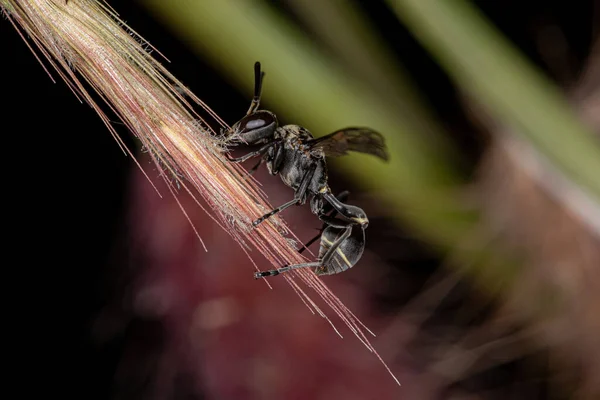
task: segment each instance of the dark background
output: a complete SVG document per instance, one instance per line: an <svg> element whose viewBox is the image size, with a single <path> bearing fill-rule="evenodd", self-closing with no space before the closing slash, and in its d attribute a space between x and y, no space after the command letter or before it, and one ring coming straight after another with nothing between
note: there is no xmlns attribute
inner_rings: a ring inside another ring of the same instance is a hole
<svg viewBox="0 0 600 400"><path fill-rule="evenodd" d="M1 69L2 85L1 89L4 147L4 226L5 249L4 276L9 314L16 317L4 326L18 340L5 343L18 351L14 370L26 377L22 391L42 389L48 395L84 394L84 398L113 398L115 370L136 329L154 333L147 346L160 346L162 326L158 321L135 321L109 343L99 346L91 339L90 332L96 318L106 304L118 298L118 281L126 280L131 262L125 245L127 228L123 224L126 213L128 180L135 165L121 151L93 110L85 104L80 104L56 74L54 85L7 20L0 21L0 36L3 47ZM453 87L435 63L386 8L382 1L364 1L362 7L379 29L447 125L452 127L453 137L464 153L466 175L470 174L485 144L485 138L470 126L454 96ZM530 33L538 21L553 21L563 29L571 51L572 79L588 55L592 34L592 1L504 1L479 1L486 13L531 59L561 84L570 84L568 76L557 76L544 62ZM228 123L233 123L247 108L248 100L215 69L190 51L133 1L111 2L127 23L171 60L169 70ZM411 264L402 266L420 283L438 266L437 257L415 246ZM400 307L407 294L395 294L392 284L388 294L382 294L381 307ZM122 127L116 126L131 149L138 150L138 145ZM340 186L352 187L349 179L335 177ZM271 0L272 5L287 13L284 5Z"/></svg>

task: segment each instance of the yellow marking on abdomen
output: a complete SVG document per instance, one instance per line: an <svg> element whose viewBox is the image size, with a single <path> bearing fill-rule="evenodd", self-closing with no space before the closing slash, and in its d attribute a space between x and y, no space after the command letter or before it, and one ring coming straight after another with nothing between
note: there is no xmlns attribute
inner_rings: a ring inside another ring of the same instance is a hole
<svg viewBox="0 0 600 400"><path fill-rule="evenodd" d="M350 268L352 268L352 265L345 255L342 250L338 247L336 250L336 251L341 257L348 266ZM322 236L322 240L330 247L334 244L326 238Z"/></svg>

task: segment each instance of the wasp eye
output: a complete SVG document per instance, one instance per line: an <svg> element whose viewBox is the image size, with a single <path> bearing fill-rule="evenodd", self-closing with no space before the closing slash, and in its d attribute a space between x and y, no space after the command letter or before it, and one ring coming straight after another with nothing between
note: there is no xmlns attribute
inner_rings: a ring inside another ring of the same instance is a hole
<svg viewBox="0 0 600 400"><path fill-rule="evenodd" d="M260 111L256 113L248 116L243 119L240 124L240 133L244 133L252 131L258 129L260 129L273 123L274 119L271 113L267 113Z"/></svg>
<svg viewBox="0 0 600 400"><path fill-rule="evenodd" d="M242 118L233 128L236 135L241 138L241 140L249 144L259 144L272 136L277 126L277 121L275 115L270 112L265 110L261 110Z"/></svg>
<svg viewBox="0 0 600 400"><path fill-rule="evenodd" d="M268 123L263 119L259 118L257 119L253 119L246 122L245 126L242 127L242 132L246 132L252 130L265 126Z"/></svg>

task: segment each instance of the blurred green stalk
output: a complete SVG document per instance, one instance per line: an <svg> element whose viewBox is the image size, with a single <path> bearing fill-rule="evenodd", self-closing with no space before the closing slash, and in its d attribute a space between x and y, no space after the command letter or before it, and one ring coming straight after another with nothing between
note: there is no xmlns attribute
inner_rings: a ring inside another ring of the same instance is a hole
<svg viewBox="0 0 600 400"><path fill-rule="evenodd" d="M576 183L593 198L596 203L600 203L600 143L584 126L571 110L564 96L524 59L483 17L476 7L463 0L444 1L434 0L386 0L389 5L423 45L433 54L457 84L478 99L498 121L511 128L513 133L526 140L541 153L545 155L566 177Z"/></svg>
<svg viewBox="0 0 600 400"><path fill-rule="evenodd" d="M300 19L303 24L319 38L319 42L322 43L349 75L370 86L385 103L414 131L427 136L431 131L436 140L444 140L447 136L432 116L418 88L410 79L408 74L397 60L386 44L378 38L373 25L363 14L356 3L350 1L324 0L316 2L312 0L287 0L286 2ZM444 143L445 152L450 153L449 143ZM456 163L461 160L451 160Z"/></svg>

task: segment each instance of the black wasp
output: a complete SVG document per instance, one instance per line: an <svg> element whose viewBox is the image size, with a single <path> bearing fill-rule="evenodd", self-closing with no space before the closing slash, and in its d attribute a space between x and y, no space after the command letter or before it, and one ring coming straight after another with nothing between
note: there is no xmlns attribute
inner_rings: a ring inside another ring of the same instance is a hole
<svg viewBox="0 0 600 400"><path fill-rule="evenodd" d="M297 125L279 126L275 114L267 110L259 110L263 76L259 62L255 62L255 83L254 96L246 115L231 128L228 142L236 144L261 145L259 149L238 158L229 158L230 162L242 162L254 157L262 157L250 172L254 171L264 162L271 175L279 175L284 183L294 190L294 199L274 209L253 222L254 226L293 205L305 204L310 195L310 210L326 224L322 235L321 252L318 264L309 263L301 267L320 267L321 274L331 274L341 272L328 264L334 253L347 260L345 269L349 268L357 262L364 246L364 231L361 240L355 240L357 234L352 235L352 227L360 226L364 230L368 225L367 215L361 208L346 204L334 196L327 183L327 171L325 157L346 155L348 151L352 151L371 154L387 161L388 156L382 135L368 128L353 127L345 128L319 138L314 138L308 130ZM336 218L327 214L331 206L342 218ZM353 257L344 256L343 249L347 250L347 255L358 253ZM360 252L353 251L358 245Z"/></svg>

